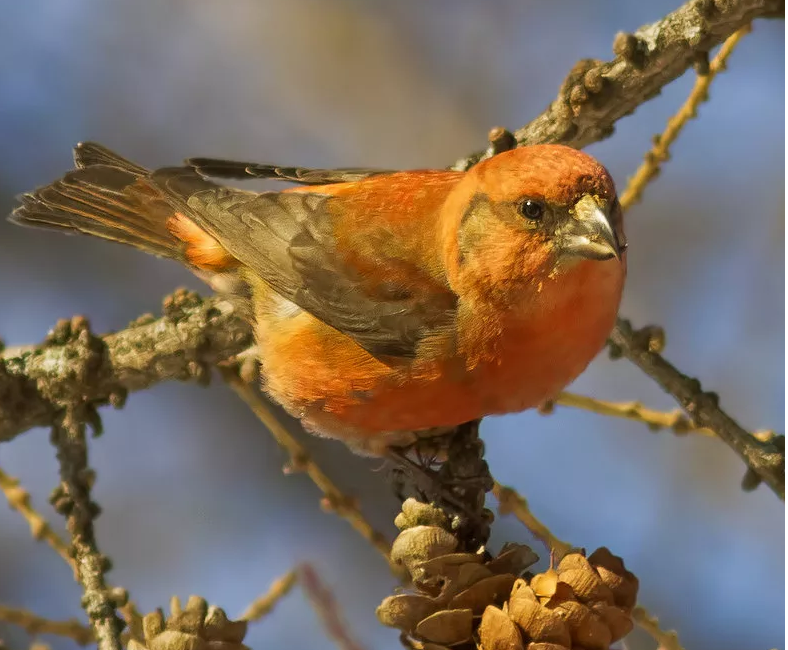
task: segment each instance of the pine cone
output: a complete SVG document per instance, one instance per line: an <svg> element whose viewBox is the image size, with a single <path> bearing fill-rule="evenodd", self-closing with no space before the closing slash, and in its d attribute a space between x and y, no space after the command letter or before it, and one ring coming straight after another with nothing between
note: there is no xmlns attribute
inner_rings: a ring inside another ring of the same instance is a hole
<svg viewBox="0 0 788 650"><path fill-rule="evenodd" d="M520 576L539 559L528 546L508 543L495 558L482 547L475 553L457 553L458 540L449 528L448 520L438 508L408 500L396 522L402 531L392 546L391 559L407 570L412 580L415 593L403 593L387 597L377 609L377 616L383 624L400 629L406 642L420 650L439 650L451 647L458 650L605 650L632 630L631 612L637 599L638 579L624 567L623 561L602 547L587 558L581 550L567 554L556 568L540 574Z"/></svg>
<svg viewBox="0 0 788 650"><path fill-rule="evenodd" d="M473 638L481 616L489 605L504 605L519 574L539 559L528 546L509 544L494 558L482 548L475 553L454 552L461 544L451 527L449 518L438 508L408 498L395 522L402 531L392 545L391 560L405 568L410 576L416 593L403 593L386 598L376 612L381 623L401 629L411 640L425 648L465 645L470 648L474 647Z"/></svg>
<svg viewBox="0 0 788 650"><path fill-rule="evenodd" d="M209 607L205 599L192 595L188 600L185 609L181 609L179 600L174 597L171 603L171 614L166 619L161 609L142 618L143 638L130 638L126 650L250 650L242 643L247 630L247 621L230 621L223 610L213 606Z"/></svg>

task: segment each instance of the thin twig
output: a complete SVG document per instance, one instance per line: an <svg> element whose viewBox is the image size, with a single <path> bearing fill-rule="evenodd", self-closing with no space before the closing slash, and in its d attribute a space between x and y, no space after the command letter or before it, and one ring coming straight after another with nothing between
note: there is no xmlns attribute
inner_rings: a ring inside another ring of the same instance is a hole
<svg viewBox="0 0 788 650"><path fill-rule="evenodd" d="M546 525L536 518L530 510L527 500L511 487L503 486L496 481L493 488L493 493L499 502L499 512L502 516L511 513L538 539L559 559L572 548L571 544L561 540L554 535Z"/></svg>
<svg viewBox="0 0 788 650"><path fill-rule="evenodd" d="M390 545L383 534L375 530L362 514L356 500L344 494L313 460L306 448L291 435L280 423L257 389L252 387L239 378L231 369L222 369L223 376L229 385L250 408L270 432L276 441L290 455L290 466L293 470L304 471L325 495L324 506L346 520L360 534L388 561L389 557Z"/></svg>
<svg viewBox="0 0 788 650"><path fill-rule="evenodd" d="M689 419L684 412L679 409L668 412L659 411L647 408L637 401L625 402L616 402L608 401L568 392L561 392L548 406L555 405L579 409L610 417L622 418L643 423L653 431L668 428L678 435L684 435L690 432L709 437L716 437L713 431L709 429L695 426Z"/></svg>
<svg viewBox="0 0 788 650"><path fill-rule="evenodd" d="M124 645L128 643L128 639L144 639L143 621L143 617L133 602L127 601L125 604L118 607L119 612L126 624L126 629L121 636Z"/></svg>
<svg viewBox="0 0 788 650"><path fill-rule="evenodd" d="M696 117L699 105L707 101L709 97L708 91L717 74L726 69L727 60L743 37L750 32L752 27L748 24L737 31L726 40L706 70L699 73L693 88L684 104L680 108L668 121L665 129L661 135L655 136L653 148L646 154L644 161L629 181L625 190L619 198L621 206L625 210L641 200L644 189L659 173L663 162L670 159L670 147L690 120Z"/></svg>
<svg viewBox="0 0 788 650"><path fill-rule="evenodd" d="M46 520L31 504L30 494L20 486L19 479L9 475L0 468L0 489L4 494L11 508L19 512L28 523L30 528L31 536L38 541L45 541L76 573L76 565L71 555L67 544L52 528Z"/></svg>
<svg viewBox="0 0 788 650"><path fill-rule="evenodd" d="M651 348L647 337L634 330L628 321L620 318L610 338L612 349L616 355L624 355L676 399L692 419L696 426L710 429L742 458L751 472L768 484L782 500L785 495L785 453L783 436L775 436L767 440L761 440L744 429L720 408L717 394L703 391L699 381L682 373Z"/></svg>
<svg viewBox="0 0 788 650"><path fill-rule="evenodd" d="M634 608L632 615L633 620L643 629L655 639L659 645L659 650L684 650L683 646L679 643L677 632L673 630L669 631L662 630L656 617L652 615L642 607L639 606Z"/></svg>
<svg viewBox="0 0 788 650"><path fill-rule="evenodd" d="M64 621L56 621L41 617L27 610L19 608L11 608L0 604L0 621L18 626L25 630L28 635L51 634L71 639L81 646L85 646L94 642L93 630L76 619L71 619Z"/></svg>
<svg viewBox="0 0 788 650"><path fill-rule="evenodd" d="M39 640L32 640L30 644L26 650L52 650L52 646ZM2 644L2 639L0 639L0 649L4 648Z"/></svg>
<svg viewBox="0 0 788 650"><path fill-rule="evenodd" d="M678 436L683 436L691 433L712 438L717 438L715 432L708 428L696 426L681 409L677 409L667 412L649 409L637 401L623 402L614 402L568 392L562 392L544 407L542 412L547 414L553 406L562 406L584 410L605 416L626 419L643 423L653 431L669 429ZM752 433L753 437L766 443L779 435L772 430L760 430Z"/></svg>
<svg viewBox="0 0 788 650"><path fill-rule="evenodd" d="M56 509L66 516L68 528L71 533L78 578L83 588L82 605L87 614L95 635L99 650L121 650L120 634L123 626L115 611L115 605L105 582L104 573L109 567L109 560L100 553L95 539L93 521L98 512L98 507L91 501L90 490L93 477L89 468L85 425L76 407L67 407L63 415L61 422L53 427L53 441L57 446L61 480L60 492L56 499Z"/></svg>
<svg viewBox="0 0 788 650"><path fill-rule="evenodd" d="M254 600L245 610L238 619L251 622L262 618L272 611L275 605L290 592L297 581L298 575L297 571L294 569L284 575L276 579L270 586L267 592Z"/></svg>
<svg viewBox="0 0 788 650"><path fill-rule="evenodd" d="M361 646L353 639L335 597L331 592L322 582L313 567L308 564L302 564L299 568L299 581L305 593L321 620L327 633L341 650L362 650Z"/></svg>

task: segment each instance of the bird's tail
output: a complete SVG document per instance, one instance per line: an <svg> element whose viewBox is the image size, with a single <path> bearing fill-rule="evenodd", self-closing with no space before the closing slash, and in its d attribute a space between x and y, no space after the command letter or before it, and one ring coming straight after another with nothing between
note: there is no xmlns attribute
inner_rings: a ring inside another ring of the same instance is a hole
<svg viewBox="0 0 788 650"><path fill-rule="evenodd" d="M14 210L10 219L18 224L73 232L79 232L134 246L156 255L178 259L183 259L183 244L168 230L167 223L177 210L157 187L150 171L123 158L103 146L89 142L77 144L74 151L75 169L53 183L21 196L21 205Z"/></svg>

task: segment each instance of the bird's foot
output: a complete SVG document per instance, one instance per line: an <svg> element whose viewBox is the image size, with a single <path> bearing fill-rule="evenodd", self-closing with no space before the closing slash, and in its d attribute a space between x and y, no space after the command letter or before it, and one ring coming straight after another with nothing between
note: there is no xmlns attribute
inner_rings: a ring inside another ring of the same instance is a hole
<svg viewBox="0 0 788 650"><path fill-rule="evenodd" d="M398 498L403 500L409 496L416 496L419 500L433 503L445 511L452 519L452 525L465 548L474 551L488 540L493 514L484 507L486 493L492 489L493 483L484 455L484 445L478 437L478 422L470 422L459 426L440 441L437 448L433 439L426 446L421 439L409 447L388 449L387 456L395 465L395 488Z"/></svg>

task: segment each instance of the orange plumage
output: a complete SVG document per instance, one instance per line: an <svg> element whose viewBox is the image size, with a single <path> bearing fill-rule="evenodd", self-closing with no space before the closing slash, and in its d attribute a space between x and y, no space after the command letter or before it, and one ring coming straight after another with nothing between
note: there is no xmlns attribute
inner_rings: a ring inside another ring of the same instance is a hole
<svg viewBox="0 0 788 650"><path fill-rule="evenodd" d="M79 230L175 257L204 274L232 275L250 290L264 385L269 394L313 430L373 453L407 441L412 432L446 428L490 414L524 410L551 398L583 371L602 346L614 323L626 273L623 226L613 183L605 169L588 155L556 144L528 147L497 155L466 172L434 171L375 173L362 171L286 170L270 166L195 159L190 167L147 171L94 144L77 147L77 171L25 198L13 217L21 223ZM233 177L248 175L284 178L310 184L279 192L258 194L216 186L197 172Z"/></svg>

